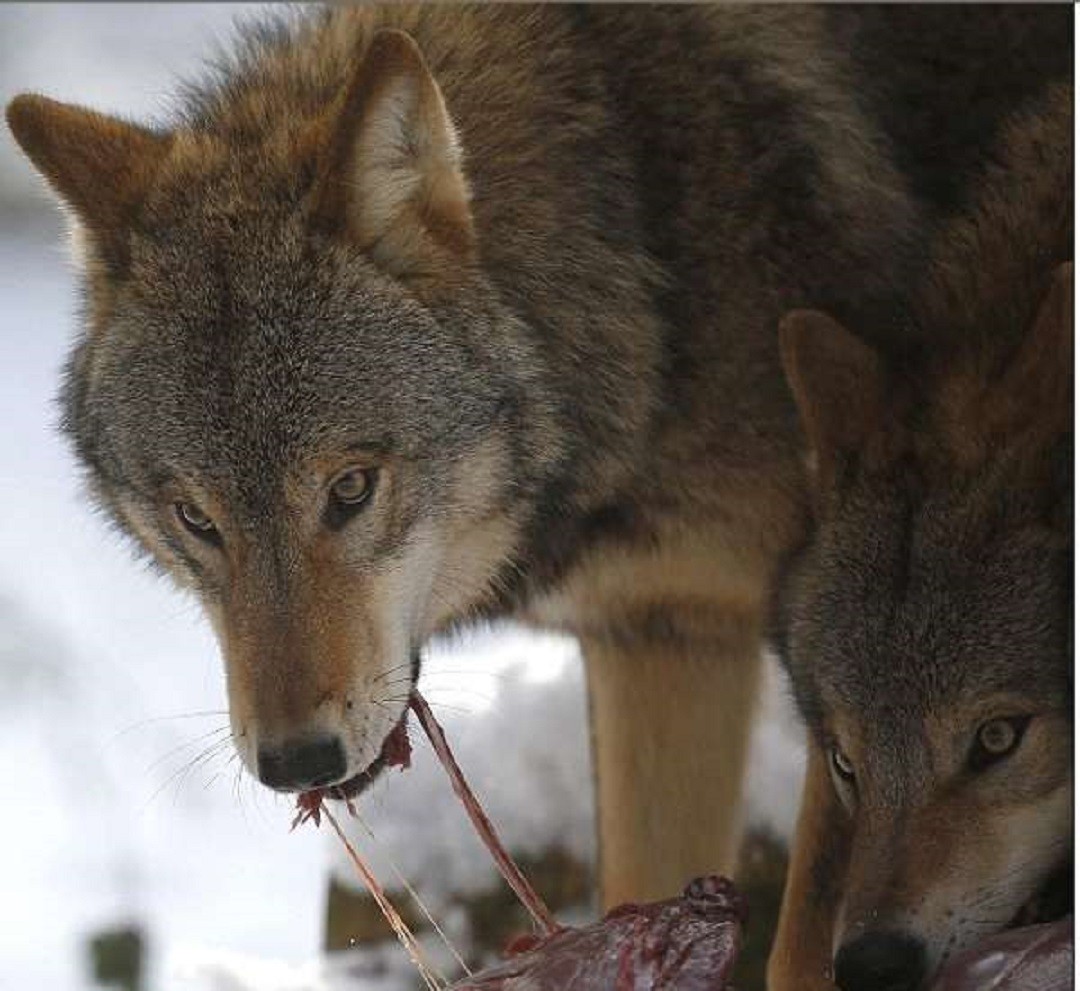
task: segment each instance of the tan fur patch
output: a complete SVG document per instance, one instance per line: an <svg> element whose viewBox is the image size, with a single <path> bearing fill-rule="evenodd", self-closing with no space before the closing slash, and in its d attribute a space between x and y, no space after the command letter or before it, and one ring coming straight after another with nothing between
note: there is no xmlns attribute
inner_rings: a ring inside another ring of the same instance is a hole
<svg viewBox="0 0 1080 991"><path fill-rule="evenodd" d="M685 607L689 615L698 615L697 631L704 635L709 613L721 617L733 610L738 613L754 612L759 608L765 579L763 562L752 549L740 546L727 531L719 528L696 531L674 528L654 543L643 547L606 548L584 559L558 590L535 605L526 618L531 621L597 637L635 613L662 604L675 608Z"/></svg>
<svg viewBox="0 0 1080 991"><path fill-rule="evenodd" d="M761 662L758 617L728 615L728 636L701 643L682 640L627 644L582 637L588 678L598 799L602 903L608 907L633 899L651 900L674 896L691 876L733 870L742 827L740 810L749 728L756 711Z"/></svg>

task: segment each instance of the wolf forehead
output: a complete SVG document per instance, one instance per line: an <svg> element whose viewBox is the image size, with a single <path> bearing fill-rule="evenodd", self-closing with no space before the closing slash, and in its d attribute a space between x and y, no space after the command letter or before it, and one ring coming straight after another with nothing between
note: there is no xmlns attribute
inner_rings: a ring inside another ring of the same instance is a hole
<svg viewBox="0 0 1080 991"><path fill-rule="evenodd" d="M166 227L145 229L132 236L129 272L121 282L97 285L109 276L88 272L90 298L108 296L108 305L87 307L87 328L72 357L62 398L66 426L86 462L103 469L112 461L127 473L155 457L206 472L226 459L257 457L268 467L277 459L363 443L411 458L451 453L475 441L492 424L494 411L509 400L511 385L496 364L488 361L469 321L446 309L436 313L346 245L323 243L305 228L302 216L263 213L246 223L241 214L230 231L208 230L201 215L177 218Z"/></svg>
<svg viewBox="0 0 1080 991"><path fill-rule="evenodd" d="M973 495L965 486L915 496L901 485L864 486L846 498L844 511L824 525L797 555L777 595L776 636L782 659L792 674L797 699L813 725L822 726L824 707L840 705L868 714L908 714L918 718L944 706L974 707L994 694L1019 695L1052 707L1065 705L1070 694L1071 590L1072 549L1064 525L1052 525L1030 506L1010 506L1007 493Z"/></svg>

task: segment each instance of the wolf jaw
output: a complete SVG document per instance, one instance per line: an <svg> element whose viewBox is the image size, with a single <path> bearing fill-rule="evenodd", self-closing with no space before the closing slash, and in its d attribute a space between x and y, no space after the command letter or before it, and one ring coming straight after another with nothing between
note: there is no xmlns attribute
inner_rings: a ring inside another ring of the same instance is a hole
<svg viewBox="0 0 1080 991"><path fill-rule="evenodd" d="M345 801L357 797L369 788L386 769L396 767L408 767L410 759L410 742L408 737L407 726L410 709L406 702L400 717L385 739L375 760L364 770L342 782L327 786L328 797ZM422 665L420 651L415 651L412 657L408 697L418 686Z"/></svg>
<svg viewBox="0 0 1080 991"><path fill-rule="evenodd" d="M1059 921L1071 915L1074 909L1074 863L1071 854L1062 860L1028 902L1023 905L1007 928L1012 929L1024 928L1029 926Z"/></svg>

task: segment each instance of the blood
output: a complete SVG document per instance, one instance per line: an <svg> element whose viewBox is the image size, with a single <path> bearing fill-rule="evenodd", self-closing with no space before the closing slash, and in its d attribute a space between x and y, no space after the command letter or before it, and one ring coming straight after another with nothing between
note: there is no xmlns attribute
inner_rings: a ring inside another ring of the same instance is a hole
<svg viewBox="0 0 1080 991"><path fill-rule="evenodd" d="M412 748L408 735L406 718L403 716L385 741L381 753L387 767L405 770L411 767Z"/></svg>
<svg viewBox="0 0 1080 991"><path fill-rule="evenodd" d="M395 768L406 770L411 767L412 747L408 734L407 723L408 708L385 740L374 765L377 768ZM334 786L306 790L298 794L296 806L297 812L292 822L291 829L312 820L317 828L320 824L323 811L323 800L327 798L342 800L352 809L350 799Z"/></svg>
<svg viewBox="0 0 1080 991"><path fill-rule="evenodd" d="M323 806L323 801L327 789L320 788L302 792L297 795L296 807L297 811L291 824L290 831L295 830L299 825L312 820L316 827L320 826Z"/></svg>

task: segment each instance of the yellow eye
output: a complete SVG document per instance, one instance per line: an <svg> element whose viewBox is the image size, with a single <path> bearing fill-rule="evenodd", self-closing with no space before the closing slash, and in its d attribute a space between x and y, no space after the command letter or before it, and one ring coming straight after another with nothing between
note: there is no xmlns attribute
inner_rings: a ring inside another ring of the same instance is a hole
<svg viewBox="0 0 1080 991"><path fill-rule="evenodd" d="M981 771L1003 760L1011 755L1019 748L1031 718L1026 717L1000 718L989 720L979 727L969 757L969 768L973 771Z"/></svg>
<svg viewBox="0 0 1080 991"><path fill-rule="evenodd" d="M838 746L834 745L831 749L830 757L833 768L836 774L843 780L847 782L854 782L856 775L854 766L850 760Z"/></svg>
<svg viewBox="0 0 1080 991"><path fill-rule="evenodd" d="M983 724L979 731L978 738L980 746L989 754L995 756L1003 756L1012 750L1018 741L1019 735L1016 729L1011 722L1005 719L995 719Z"/></svg>
<svg viewBox="0 0 1080 991"><path fill-rule="evenodd" d="M355 468L347 471L338 476L330 487L332 497L338 502L347 506L355 506L365 501L371 493L373 478L373 472L365 469Z"/></svg>
<svg viewBox="0 0 1080 991"><path fill-rule="evenodd" d="M199 538L215 544L220 543L220 536L215 525L210 517L195 504L188 502L176 502L175 508L176 515L185 528L194 535Z"/></svg>
<svg viewBox="0 0 1080 991"><path fill-rule="evenodd" d="M198 531L205 531L213 528L213 524L210 518L198 507L190 503L177 503L177 511L183 523L189 528Z"/></svg>

